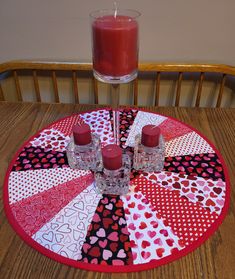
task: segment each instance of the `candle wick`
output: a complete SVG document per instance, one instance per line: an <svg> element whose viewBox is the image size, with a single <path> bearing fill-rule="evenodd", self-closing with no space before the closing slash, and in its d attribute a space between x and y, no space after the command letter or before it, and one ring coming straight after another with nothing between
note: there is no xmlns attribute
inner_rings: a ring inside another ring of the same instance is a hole
<svg viewBox="0 0 235 279"><path fill-rule="evenodd" d="M114 9L115 7L114 14L115 19L117 15L117 4L118 3L114 2Z"/></svg>
<svg viewBox="0 0 235 279"><path fill-rule="evenodd" d="M154 125L150 128L152 129L155 129L158 125Z"/></svg>

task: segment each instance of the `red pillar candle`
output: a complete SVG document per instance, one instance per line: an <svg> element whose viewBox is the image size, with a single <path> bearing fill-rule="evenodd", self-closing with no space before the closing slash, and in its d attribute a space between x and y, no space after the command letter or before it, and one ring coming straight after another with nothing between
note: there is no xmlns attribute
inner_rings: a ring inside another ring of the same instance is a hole
<svg viewBox="0 0 235 279"><path fill-rule="evenodd" d="M73 127L73 131L74 141L76 145L85 145L91 143L91 130L89 125L85 123L83 124L78 124Z"/></svg>
<svg viewBox="0 0 235 279"><path fill-rule="evenodd" d="M142 128L142 131L141 142L144 146L151 147L155 147L159 145L160 129L160 128L154 125L147 125Z"/></svg>
<svg viewBox="0 0 235 279"><path fill-rule="evenodd" d="M95 19L92 25L93 43L93 64L94 70L103 75L116 77L121 76L127 75L133 72L137 69L138 63L138 23L133 17L125 15L105 15Z"/></svg>
<svg viewBox="0 0 235 279"><path fill-rule="evenodd" d="M106 145L102 150L102 156L104 168L110 170L116 170L121 168L122 166L122 150L118 145L114 144L108 144L110 145Z"/></svg>

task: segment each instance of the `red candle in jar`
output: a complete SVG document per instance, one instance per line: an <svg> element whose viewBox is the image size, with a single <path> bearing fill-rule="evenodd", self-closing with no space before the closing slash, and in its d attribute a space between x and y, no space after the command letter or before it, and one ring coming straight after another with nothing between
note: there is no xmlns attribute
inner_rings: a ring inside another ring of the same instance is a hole
<svg viewBox="0 0 235 279"><path fill-rule="evenodd" d="M159 141L161 130L160 132L160 128L154 125L147 125L142 128L141 142L144 146L151 147L155 147L159 145Z"/></svg>
<svg viewBox="0 0 235 279"><path fill-rule="evenodd" d="M91 143L91 130L89 125L85 123L81 124L78 124L74 126L72 131L73 133L74 139L74 143L77 145L85 145Z"/></svg>
<svg viewBox="0 0 235 279"><path fill-rule="evenodd" d="M106 15L96 18L92 25L93 43L93 64L94 70L103 75L112 76L116 77L121 76L127 75L133 72L137 69L138 63L138 24L136 20L132 17L125 15Z"/></svg>
<svg viewBox="0 0 235 279"><path fill-rule="evenodd" d="M107 145L102 149L102 153L103 165L105 169L112 170L116 170L121 168L122 166L122 150L118 145L114 144L110 144L108 145Z"/></svg>

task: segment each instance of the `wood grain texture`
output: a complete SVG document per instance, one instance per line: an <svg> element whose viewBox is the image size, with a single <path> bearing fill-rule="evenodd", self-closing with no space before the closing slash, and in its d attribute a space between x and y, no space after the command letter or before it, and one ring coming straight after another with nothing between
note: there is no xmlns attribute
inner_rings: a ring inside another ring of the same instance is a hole
<svg viewBox="0 0 235 279"><path fill-rule="evenodd" d="M34 278L53 279L71 278L88 279L147 279L151 278L188 279L200 278L205 279L209 278L214 279L233 279L235 274L235 267L234 263L235 255L235 171L235 109L173 108L158 108L144 107L147 109L170 116L174 117L185 122L198 130L206 136L221 152L227 164L229 170L231 182L231 205L227 216L223 223L215 233L202 245L193 252L182 258L174 262L151 270L140 272L124 274L118 274L91 272L73 268L56 262L44 256L24 243L16 234L9 224L3 211L2 198L0 203L0 278L9 279L30 279ZM8 165L12 159L13 155L26 140L40 129L48 125L59 118L67 116L75 112L80 112L104 106L84 105L41 104L0 102L0 179L1 191L3 186L3 180Z"/></svg>

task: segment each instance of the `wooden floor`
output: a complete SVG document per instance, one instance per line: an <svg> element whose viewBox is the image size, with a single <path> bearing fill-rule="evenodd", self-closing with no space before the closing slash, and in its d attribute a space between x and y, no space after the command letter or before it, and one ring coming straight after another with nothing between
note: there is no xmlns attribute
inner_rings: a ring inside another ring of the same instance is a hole
<svg viewBox="0 0 235 279"><path fill-rule="evenodd" d="M7 279L31 279L35 278L48 279L77 278L75 279L118 278L127 279L144 278L148 279L153 278L188 279L196 278L231 279L235 278L235 166L235 109L169 108L153 109L160 113L177 118L192 126L204 134L219 149L227 164L231 180L231 202L229 211L227 216L223 223L215 233L201 246L193 252L182 258L174 262L151 270L135 273L115 274L107 273L89 272L69 267L54 261L44 256L24 243L14 231L7 221L3 208L2 197L0 204L0 278ZM17 103L0 103L0 184L2 190L5 173L8 165L14 154L23 143L40 129L60 118L75 112L93 109L95 106L75 105L23 104Z"/></svg>

